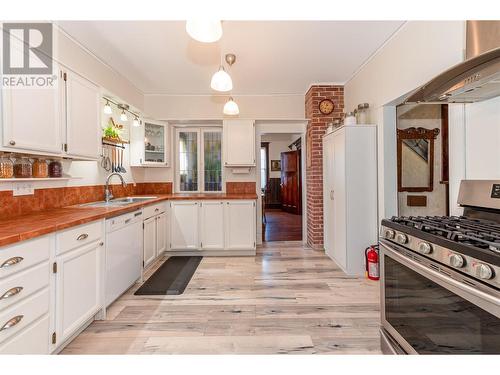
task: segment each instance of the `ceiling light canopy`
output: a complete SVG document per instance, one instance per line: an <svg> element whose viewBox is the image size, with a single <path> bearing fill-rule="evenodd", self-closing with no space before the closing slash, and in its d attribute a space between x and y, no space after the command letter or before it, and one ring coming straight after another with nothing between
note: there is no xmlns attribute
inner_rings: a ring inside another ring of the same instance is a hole
<svg viewBox="0 0 500 375"><path fill-rule="evenodd" d="M224 106L223 113L227 115L238 115L239 113L239 108L237 104L231 96L227 102L226 102Z"/></svg>
<svg viewBox="0 0 500 375"><path fill-rule="evenodd" d="M218 71L212 76L211 83L211 88L214 90L222 92L226 92L231 91L233 87L232 80L229 74L225 71L223 66L221 65Z"/></svg>
<svg viewBox="0 0 500 375"><path fill-rule="evenodd" d="M222 34L222 22L219 20L187 20L186 23L186 31L194 40L205 43L212 43L217 41L221 38Z"/></svg>

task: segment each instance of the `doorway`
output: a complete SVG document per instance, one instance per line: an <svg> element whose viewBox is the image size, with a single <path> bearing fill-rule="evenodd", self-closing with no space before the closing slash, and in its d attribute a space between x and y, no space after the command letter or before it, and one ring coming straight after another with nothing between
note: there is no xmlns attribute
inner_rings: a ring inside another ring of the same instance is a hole
<svg viewBox="0 0 500 375"><path fill-rule="evenodd" d="M406 104L396 107L397 157L398 213L399 216L446 216L450 215L449 197L448 122L448 104Z"/></svg>
<svg viewBox="0 0 500 375"><path fill-rule="evenodd" d="M262 204L262 241L302 241L302 158L301 154L302 142L301 135L292 133L262 134L260 151L261 167L260 173Z"/></svg>

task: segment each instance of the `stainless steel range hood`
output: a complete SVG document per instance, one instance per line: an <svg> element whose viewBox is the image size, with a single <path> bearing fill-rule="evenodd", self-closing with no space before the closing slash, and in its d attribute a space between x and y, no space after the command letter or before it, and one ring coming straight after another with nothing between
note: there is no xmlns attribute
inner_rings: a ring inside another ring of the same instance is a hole
<svg viewBox="0 0 500 375"><path fill-rule="evenodd" d="M419 103L423 102L442 103L472 103L500 96L500 21L467 21L466 60L442 73L415 91L406 99L404 103Z"/></svg>

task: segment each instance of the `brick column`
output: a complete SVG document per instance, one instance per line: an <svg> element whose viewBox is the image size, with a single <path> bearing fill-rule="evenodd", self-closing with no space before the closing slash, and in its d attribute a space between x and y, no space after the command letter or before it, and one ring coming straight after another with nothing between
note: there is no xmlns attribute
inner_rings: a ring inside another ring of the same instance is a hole
<svg viewBox="0 0 500 375"><path fill-rule="evenodd" d="M308 120L306 147L311 147L311 151L306 151L310 158L306 165L307 195L306 193L307 215L307 244L313 248L318 249L323 249L323 201L322 138L329 123L336 119L340 119L341 115L344 111L344 90L343 86L328 85L312 85L306 94L305 99L305 113ZM333 113L326 115L321 114L319 110L319 103L324 99L329 99L333 101L335 105Z"/></svg>

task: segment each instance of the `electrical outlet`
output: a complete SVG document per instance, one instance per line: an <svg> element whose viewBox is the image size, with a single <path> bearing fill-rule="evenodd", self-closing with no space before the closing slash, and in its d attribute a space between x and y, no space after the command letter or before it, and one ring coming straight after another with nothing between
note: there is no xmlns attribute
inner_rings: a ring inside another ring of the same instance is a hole
<svg viewBox="0 0 500 375"><path fill-rule="evenodd" d="M14 182L13 185L13 196L32 195L34 194L34 184L29 182Z"/></svg>

